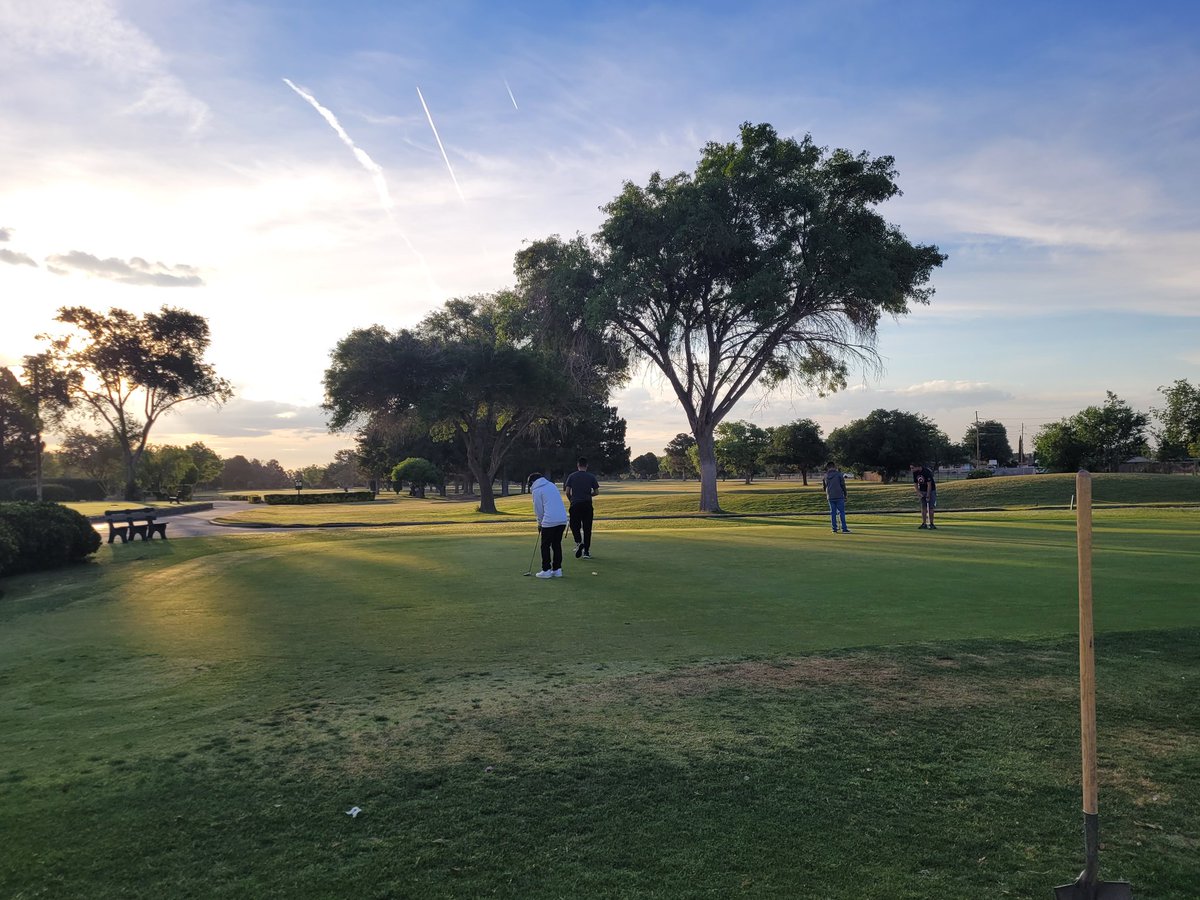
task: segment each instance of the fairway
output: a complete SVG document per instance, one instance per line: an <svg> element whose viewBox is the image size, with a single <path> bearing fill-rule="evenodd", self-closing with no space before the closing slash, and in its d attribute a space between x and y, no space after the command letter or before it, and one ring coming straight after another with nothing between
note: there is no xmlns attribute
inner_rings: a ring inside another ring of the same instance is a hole
<svg viewBox="0 0 1200 900"><path fill-rule="evenodd" d="M915 516L851 515L852 535L831 535L823 518L639 521L597 525L593 561L567 559L563 580L524 578L534 535L528 526L470 526L265 534L103 546L94 565L5 581L0 606L0 888L2 896L393 897L1043 896L1078 872L1078 729L1073 632L1076 626L1074 521L1066 511L946 515L937 533L917 532ZM1105 872L1133 879L1138 896L1191 897L1200 874L1200 707L1193 680L1200 657L1200 525L1193 510L1106 510L1097 515L1095 574Z"/></svg>

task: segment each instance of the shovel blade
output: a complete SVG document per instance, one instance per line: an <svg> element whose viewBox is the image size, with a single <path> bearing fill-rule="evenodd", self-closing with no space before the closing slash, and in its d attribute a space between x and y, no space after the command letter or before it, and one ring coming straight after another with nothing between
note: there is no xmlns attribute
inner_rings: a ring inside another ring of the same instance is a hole
<svg viewBox="0 0 1200 900"><path fill-rule="evenodd" d="M1079 881L1071 884L1055 887L1055 900L1134 900L1129 882L1096 882L1089 884Z"/></svg>

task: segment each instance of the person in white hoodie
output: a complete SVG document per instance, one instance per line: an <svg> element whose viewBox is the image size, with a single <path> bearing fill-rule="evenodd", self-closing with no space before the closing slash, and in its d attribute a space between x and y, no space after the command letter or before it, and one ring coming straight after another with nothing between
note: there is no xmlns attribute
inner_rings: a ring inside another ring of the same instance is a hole
<svg viewBox="0 0 1200 900"><path fill-rule="evenodd" d="M541 536L541 548L542 570L535 575L539 578L563 577L562 566L563 553L562 548L562 540L568 521L568 515L562 498L556 486L539 471L530 474L527 482L531 490L536 518Z"/></svg>

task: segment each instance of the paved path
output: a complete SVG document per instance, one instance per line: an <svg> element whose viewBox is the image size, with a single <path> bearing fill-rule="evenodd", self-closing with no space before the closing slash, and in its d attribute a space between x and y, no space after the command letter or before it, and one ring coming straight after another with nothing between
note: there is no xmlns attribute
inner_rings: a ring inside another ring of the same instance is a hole
<svg viewBox="0 0 1200 900"><path fill-rule="evenodd" d="M172 512L169 508L162 510L161 520L169 522L168 533L170 538L205 536L253 531L288 531L293 529L282 527L246 527L219 525L213 522L214 518L256 508L255 504L243 501L211 501L212 508L189 512ZM107 541L108 525L102 519L98 522L93 522L93 526L102 537Z"/></svg>

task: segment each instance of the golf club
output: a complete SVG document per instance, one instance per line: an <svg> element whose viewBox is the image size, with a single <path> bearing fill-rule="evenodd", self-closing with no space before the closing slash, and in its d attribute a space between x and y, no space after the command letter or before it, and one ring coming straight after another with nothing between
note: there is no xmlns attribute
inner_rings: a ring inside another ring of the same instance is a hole
<svg viewBox="0 0 1200 900"><path fill-rule="evenodd" d="M531 576L533 573L532 567L534 563L540 543L540 528L539 528L531 557L527 571L522 576Z"/></svg>

